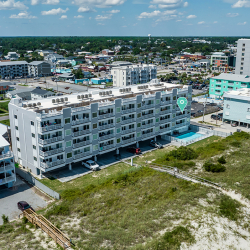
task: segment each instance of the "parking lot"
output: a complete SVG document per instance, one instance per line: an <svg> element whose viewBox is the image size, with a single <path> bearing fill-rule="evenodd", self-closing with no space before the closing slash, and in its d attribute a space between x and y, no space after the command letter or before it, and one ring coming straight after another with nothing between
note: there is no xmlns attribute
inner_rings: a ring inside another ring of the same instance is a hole
<svg viewBox="0 0 250 250"><path fill-rule="evenodd" d="M203 103L196 103L192 102L191 107L191 116L195 117L200 116L202 116L204 111L204 107ZM208 114L216 112L222 112L224 111L218 111L218 106L211 106L210 104L206 104L205 110L205 114Z"/></svg>
<svg viewBox="0 0 250 250"><path fill-rule="evenodd" d="M48 202L50 199L45 195L35 188L30 186L23 181L18 177L17 176L17 180L13 187L8 189L0 185L0 225L4 224L1 217L4 213L4 215L9 216L8 217L10 221L16 219L21 213L21 212L17 207L17 202L21 201L25 201L29 203L33 208L34 210L38 210L43 208L47 206Z"/></svg>
<svg viewBox="0 0 250 250"><path fill-rule="evenodd" d="M72 164L72 170L69 170L68 166L63 168L59 170L52 171L47 174L43 174L47 177L51 176L57 179L62 182L66 182L87 174L91 173L92 171L82 166L81 162L76 163ZM115 150L101 155L97 156L97 163L100 167L100 169L102 169L126 159L134 157L135 155L129 152L127 152L127 148L132 146L133 147L136 145L135 144L122 148L120 148L120 152L121 158L117 159ZM154 148L149 145L150 140L145 141L139 143L140 150L141 148L142 153L148 152L148 151L153 149ZM158 143L159 141L163 146L169 144L168 142L161 139L157 139Z"/></svg>

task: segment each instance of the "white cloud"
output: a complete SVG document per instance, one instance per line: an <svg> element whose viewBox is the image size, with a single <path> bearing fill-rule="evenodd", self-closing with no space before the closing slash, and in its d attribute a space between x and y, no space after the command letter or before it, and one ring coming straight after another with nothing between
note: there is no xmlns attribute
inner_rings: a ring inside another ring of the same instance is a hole
<svg viewBox="0 0 250 250"><path fill-rule="evenodd" d="M115 14L120 12L120 10L110 10L112 11L107 11L107 13Z"/></svg>
<svg viewBox="0 0 250 250"><path fill-rule="evenodd" d="M250 7L250 0L239 0L234 4L233 3L232 8L239 8L246 7Z"/></svg>
<svg viewBox="0 0 250 250"><path fill-rule="evenodd" d="M188 2L184 2L184 0L152 0L151 3L154 4L158 4L158 7L161 8L167 8L172 9L170 8L174 9L183 7L187 7L188 6Z"/></svg>
<svg viewBox="0 0 250 250"><path fill-rule="evenodd" d="M31 5L36 5L42 3L42 4L55 5L60 3L60 0L31 0Z"/></svg>
<svg viewBox="0 0 250 250"><path fill-rule="evenodd" d="M105 15L98 15L94 18L97 20L104 20L111 19L112 15L113 14L109 14Z"/></svg>
<svg viewBox="0 0 250 250"><path fill-rule="evenodd" d="M74 16L74 18L84 18L84 16L80 15L76 15L78 16Z"/></svg>
<svg viewBox="0 0 250 250"><path fill-rule="evenodd" d="M217 21L212 22L215 24L219 22Z"/></svg>
<svg viewBox="0 0 250 250"><path fill-rule="evenodd" d="M121 5L127 0L73 0L73 4L83 7L87 7L92 6L100 8L112 7L120 5Z"/></svg>
<svg viewBox="0 0 250 250"><path fill-rule="evenodd" d="M24 10L29 8L23 4L24 3L19 1L15 2L14 0L8 0L6 1L0 1L0 10L16 9Z"/></svg>
<svg viewBox="0 0 250 250"><path fill-rule="evenodd" d="M65 13L70 9L68 8L67 8L64 10L60 8L56 9L52 9L48 11L42 11L41 14L44 15L55 15Z"/></svg>
<svg viewBox="0 0 250 250"><path fill-rule="evenodd" d="M181 22L183 20L176 20L176 22Z"/></svg>
<svg viewBox="0 0 250 250"><path fill-rule="evenodd" d="M100 23L96 24L99 25L104 25L106 24Z"/></svg>
<svg viewBox="0 0 250 250"><path fill-rule="evenodd" d="M238 23L238 25L246 25L248 23L246 21L242 23Z"/></svg>
<svg viewBox="0 0 250 250"><path fill-rule="evenodd" d="M200 24L198 25L206 23L203 21L201 21L197 23Z"/></svg>
<svg viewBox="0 0 250 250"><path fill-rule="evenodd" d="M78 12L84 13L97 12L95 10L88 7L79 7Z"/></svg>
<svg viewBox="0 0 250 250"><path fill-rule="evenodd" d="M237 17L239 14L240 13L227 13L227 17Z"/></svg>
<svg viewBox="0 0 250 250"><path fill-rule="evenodd" d="M156 5L149 5L149 8L154 9L158 8L157 7Z"/></svg>
<svg viewBox="0 0 250 250"><path fill-rule="evenodd" d="M33 16L28 13L29 12L23 11L25 12L20 12L20 13L16 15L16 14L11 15L10 18L19 19L34 19L38 17L34 16Z"/></svg>
<svg viewBox="0 0 250 250"><path fill-rule="evenodd" d="M188 6L188 2L185 2L183 6L183 7L187 7Z"/></svg>
<svg viewBox="0 0 250 250"><path fill-rule="evenodd" d="M125 25L121 27L125 28L128 26Z"/></svg>
<svg viewBox="0 0 250 250"><path fill-rule="evenodd" d="M198 17L195 15L191 15L187 16L187 19L192 19Z"/></svg>
<svg viewBox="0 0 250 250"><path fill-rule="evenodd" d="M138 19L150 18L158 16L161 14L161 11L157 10L154 11L150 13L149 12L145 12L141 13L138 17Z"/></svg>
<svg viewBox="0 0 250 250"><path fill-rule="evenodd" d="M91 18L93 17L89 17L89 20L93 19Z"/></svg>
<svg viewBox="0 0 250 250"><path fill-rule="evenodd" d="M62 15L60 19L67 19L67 15Z"/></svg>

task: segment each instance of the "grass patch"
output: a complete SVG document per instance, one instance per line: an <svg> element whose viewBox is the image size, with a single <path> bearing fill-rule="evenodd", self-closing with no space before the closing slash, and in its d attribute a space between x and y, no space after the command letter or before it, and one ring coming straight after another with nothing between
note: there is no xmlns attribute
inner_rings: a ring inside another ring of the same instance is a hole
<svg viewBox="0 0 250 250"><path fill-rule="evenodd" d="M0 123L1 123L7 126L10 126L10 120L8 119L6 120L4 120L0 121Z"/></svg>
<svg viewBox="0 0 250 250"><path fill-rule="evenodd" d="M226 217L231 220L236 220L238 219L240 215L239 214L239 209L241 206L241 205L238 201L234 200L228 196L223 196L220 201L219 210L219 214L222 216Z"/></svg>
<svg viewBox="0 0 250 250"><path fill-rule="evenodd" d="M8 102L0 102L0 109L7 112L5 113L8 113L8 105L10 101L6 101Z"/></svg>

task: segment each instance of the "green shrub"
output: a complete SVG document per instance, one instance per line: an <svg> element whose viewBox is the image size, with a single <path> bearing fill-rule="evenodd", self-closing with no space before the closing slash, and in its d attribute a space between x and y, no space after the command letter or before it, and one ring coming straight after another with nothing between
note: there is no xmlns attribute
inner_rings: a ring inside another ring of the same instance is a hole
<svg viewBox="0 0 250 250"><path fill-rule="evenodd" d="M241 146L241 142L237 141L234 141L230 143L231 146L239 148Z"/></svg>
<svg viewBox="0 0 250 250"><path fill-rule="evenodd" d="M5 224L9 223L9 219L8 216L7 216L3 214L2 216L3 224Z"/></svg>
<svg viewBox="0 0 250 250"><path fill-rule="evenodd" d="M198 157L198 154L191 148L186 147L182 146L177 149L170 152L166 155L166 160L169 161L176 159L177 160L183 160L183 161L195 159Z"/></svg>
<svg viewBox="0 0 250 250"><path fill-rule="evenodd" d="M49 218L54 215L54 216L63 215L65 216L70 214L70 210L69 205L65 204L62 203L62 204L55 206L47 212L45 217L48 217Z"/></svg>
<svg viewBox="0 0 250 250"><path fill-rule="evenodd" d="M239 216L239 212L238 208L240 208L240 203L237 201L232 199L231 197L227 196L223 196L220 202L219 209L220 209L219 212L222 216L226 217L231 220L237 220Z"/></svg>
<svg viewBox="0 0 250 250"><path fill-rule="evenodd" d="M3 224L5 225L0 225L0 234L10 233L14 231L14 227L10 224Z"/></svg>
<svg viewBox="0 0 250 250"><path fill-rule="evenodd" d="M218 163L222 164L226 164L226 161L224 156L220 156L222 157L218 158L217 162L218 160Z"/></svg>
<svg viewBox="0 0 250 250"><path fill-rule="evenodd" d="M216 173L221 172L225 172L226 168L226 167L219 163L218 164L214 164L210 162L205 162L203 166L206 171L215 173L216 171Z"/></svg>
<svg viewBox="0 0 250 250"><path fill-rule="evenodd" d="M23 224L27 224L28 223L28 219L24 216L22 219Z"/></svg>

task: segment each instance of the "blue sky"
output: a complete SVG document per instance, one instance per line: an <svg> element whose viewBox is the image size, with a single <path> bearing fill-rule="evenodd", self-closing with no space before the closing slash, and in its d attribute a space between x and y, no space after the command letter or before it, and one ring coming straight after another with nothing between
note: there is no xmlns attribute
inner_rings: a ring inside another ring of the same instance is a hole
<svg viewBox="0 0 250 250"><path fill-rule="evenodd" d="M249 17L250 9L250 0L4 0L0 0L0 36L146 36L151 33L154 36L249 36L250 21Z"/></svg>

